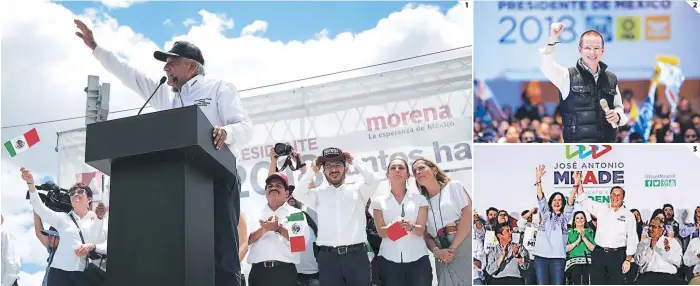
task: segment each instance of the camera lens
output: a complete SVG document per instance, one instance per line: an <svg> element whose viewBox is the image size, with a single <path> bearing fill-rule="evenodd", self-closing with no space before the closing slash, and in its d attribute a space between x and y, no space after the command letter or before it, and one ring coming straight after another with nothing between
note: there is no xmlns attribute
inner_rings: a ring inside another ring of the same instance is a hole
<svg viewBox="0 0 700 286"><path fill-rule="evenodd" d="M277 143L276 145L275 143L274 149L275 153L279 156L287 156L291 154L292 150L292 146L286 143Z"/></svg>

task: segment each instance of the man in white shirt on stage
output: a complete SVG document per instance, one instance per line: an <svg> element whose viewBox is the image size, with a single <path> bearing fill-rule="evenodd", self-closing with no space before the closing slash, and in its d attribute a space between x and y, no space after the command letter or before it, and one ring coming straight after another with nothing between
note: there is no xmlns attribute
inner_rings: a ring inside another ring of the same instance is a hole
<svg viewBox="0 0 700 286"><path fill-rule="evenodd" d="M576 201L584 210L597 217L598 224L595 236L596 246L592 252L591 285L619 285L624 284L624 274L628 272L639 241L636 231L636 219L630 210L623 206L625 195L625 190L618 186L613 187L610 192L610 204L601 203L591 200L585 192L582 185L575 186L578 190Z"/></svg>
<svg viewBox="0 0 700 286"><path fill-rule="evenodd" d="M248 282L249 286L295 286L299 285L296 266L300 261L300 252L292 252L290 241L290 234L286 227L290 215L295 214L302 216L301 210L294 208L287 203L287 199L293 186L289 186L287 176L282 173L276 173L266 178L266 197L267 201L258 220L260 227L249 235L249 241L250 247L247 260L251 267ZM308 224L302 226L303 231L310 231Z"/></svg>
<svg viewBox="0 0 700 286"><path fill-rule="evenodd" d="M560 23L554 23L551 28L551 37L547 46L540 50L541 56L540 68L543 73L559 90L559 109L562 119L564 143L613 143L616 138L616 128L627 124L628 119L625 114L617 78L615 74L607 70L607 65L600 60L604 52L604 38L599 32L592 30L584 32L580 37L578 50L581 56L574 67L564 68L555 61L554 49L559 35L564 29L564 25Z"/></svg>
<svg viewBox="0 0 700 286"><path fill-rule="evenodd" d="M249 142L252 137L252 123L244 109L236 87L228 82L205 77L204 59L200 49L190 42L177 41L169 52L155 51L154 58L165 63L164 68L171 91L160 87L161 83L148 77L125 62L118 58L116 54L96 44L91 30L81 20L74 20L75 24L80 31L75 34L83 40L84 44L91 49L94 56L106 70L115 76L126 86L146 100L154 93L150 103L158 111L193 105L197 105L215 127L212 134L213 142L218 151L223 148L226 152L231 152ZM214 182L215 268L215 280L217 286L225 286L240 285L240 262L238 258L238 233L237 228L240 210L240 180L237 174Z"/></svg>
<svg viewBox="0 0 700 286"><path fill-rule="evenodd" d="M379 182L374 176L371 170L364 163L354 160L353 156L336 148L327 148L322 151L322 156L310 163L313 171L304 173L298 183L295 192L295 198L316 211L318 219L318 236L316 241L319 248L318 261L321 286L371 286L370 277L370 264L365 243L367 241L365 207L368 201L376 191ZM322 167L324 174L328 184L309 190L308 185ZM348 164L353 166L360 174L362 178L358 181L351 183L344 182L348 171Z"/></svg>
<svg viewBox="0 0 700 286"><path fill-rule="evenodd" d="M14 235L8 232L4 228L4 216L1 217L0 228L1 236L0 240L2 261L1 268L2 273L0 277L0 284L3 286L17 286L21 267L21 260L16 248L17 246Z"/></svg>
<svg viewBox="0 0 700 286"><path fill-rule="evenodd" d="M665 223L655 217L650 223L649 230L649 238L643 240L639 243L634 257L639 267L640 275L634 284L641 285L683 285L687 284L684 280L675 275L677 272L682 260L682 248L679 242L675 239L667 237L664 233L664 227Z"/></svg>
<svg viewBox="0 0 700 286"><path fill-rule="evenodd" d="M683 259L683 263L689 267L693 267L692 268L693 277L688 285L700 285L700 237L696 237L691 239L689 244L684 254ZM695 222L696 227L700 228L700 220Z"/></svg>

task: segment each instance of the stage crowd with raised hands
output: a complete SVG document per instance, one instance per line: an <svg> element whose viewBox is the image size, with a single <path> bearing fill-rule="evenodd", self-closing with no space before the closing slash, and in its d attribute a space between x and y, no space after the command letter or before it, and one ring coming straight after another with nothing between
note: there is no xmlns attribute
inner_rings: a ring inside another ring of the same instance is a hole
<svg viewBox="0 0 700 286"><path fill-rule="evenodd" d="M542 186L542 178L546 172L545 166L538 166L535 171L534 185L536 192L533 196L532 208L524 210L508 210L490 206L483 217L474 209L473 216L473 233L474 247L472 272L474 285L700 285L700 205L694 209L692 223L677 220L674 205L660 203L649 219L644 220L640 211L626 207L625 198L628 194L622 186L615 186L610 189L610 202L601 202L592 199L586 192L581 171L574 172L571 192L567 200L563 193L555 192L548 197Z"/></svg>

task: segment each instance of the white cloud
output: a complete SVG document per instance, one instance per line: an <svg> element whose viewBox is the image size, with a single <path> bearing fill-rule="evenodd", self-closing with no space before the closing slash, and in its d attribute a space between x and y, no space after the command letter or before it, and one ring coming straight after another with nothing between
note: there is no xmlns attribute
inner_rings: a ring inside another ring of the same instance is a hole
<svg viewBox="0 0 700 286"><path fill-rule="evenodd" d="M101 0L100 2L107 7L111 9L123 8L127 8L128 7L135 3L141 2L145 2L147 0Z"/></svg>
<svg viewBox="0 0 700 286"><path fill-rule="evenodd" d="M162 25L167 26L172 26L172 20L170 19L165 19L167 20L163 21Z"/></svg>
<svg viewBox="0 0 700 286"><path fill-rule="evenodd" d="M185 23L189 28L186 34L178 35L164 43L155 43L145 35L121 24L107 13L91 10L77 17L58 3L41 0L18 1L5 1L1 18L2 32L2 122L3 126L85 115L85 88L88 75L99 75L101 83L111 82L111 98L110 107L112 111L140 107L144 100L125 87L113 76L104 70L81 40L75 36L74 18L81 18L91 27L99 44L119 54L135 67L156 78L163 75L163 64L153 59L153 51L170 48L174 41L187 40L198 45L204 54L208 76L229 80L242 89L276 83L374 64L472 44L471 10L457 5L444 14L426 6L409 7L387 16L370 29L363 31L341 33L331 37L326 29L308 38L289 42L273 41L263 36L229 38L222 33L234 28L234 20L214 11L199 10L199 19L188 19ZM22 244L20 251L24 262L45 265L46 253L33 234L30 205L24 198L26 186L19 178L19 165L56 176L56 161L54 129L49 125L39 125L41 144L11 160L2 155L2 210L8 226ZM393 69L453 57L454 53L394 64L384 69ZM85 119L55 123L59 130L82 127ZM244 96L310 84L302 82L289 85L243 93ZM3 129L3 139L8 139L27 131L30 127ZM374 69L357 71L342 76L349 77L378 71ZM136 111L111 114L110 118L134 115Z"/></svg>
<svg viewBox="0 0 700 286"><path fill-rule="evenodd" d="M329 32L326 28L325 28L320 31L321 32L316 33L316 39L324 39L328 38Z"/></svg>
<svg viewBox="0 0 700 286"><path fill-rule="evenodd" d="M189 18L184 21L183 20L183 24L186 28L187 27L197 24L197 21L191 18Z"/></svg>
<svg viewBox="0 0 700 286"><path fill-rule="evenodd" d="M253 35L257 32L265 33L266 32L268 27L268 23L265 21L259 20L255 20L254 22L244 27L241 32L241 36L249 35Z"/></svg>

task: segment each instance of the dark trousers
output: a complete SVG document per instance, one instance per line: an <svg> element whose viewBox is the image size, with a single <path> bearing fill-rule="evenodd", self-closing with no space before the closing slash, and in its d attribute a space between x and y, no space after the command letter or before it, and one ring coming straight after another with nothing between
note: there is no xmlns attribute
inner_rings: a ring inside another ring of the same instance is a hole
<svg viewBox="0 0 700 286"><path fill-rule="evenodd" d="M648 272L640 275L635 284L636 285L686 285L689 283L684 280L680 278L675 274L662 273L652 272Z"/></svg>
<svg viewBox="0 0 700 286"><path fill-rule="evenodd" d="M215 237L214 241L215 251L215 286L240 286L240 262L238 256L238 233L237 229L240 210L240 199L241 183L237 174L224 179L214 181L214 229Z"/></svg>
<svg viewBox="0 0 700 286"><path fill-rule="evenodd" d="M431 286L433 278L432 271L432 267L429 260L429 256L426 255L416 261L404 263L398 263L390 261L381 256L379 258L381 272L380 273L383 286Z"/></svg>
<svg viewBox="0 0 700 286"><path fill-rule="evenodd" d="M299 284L297 276L296 266L294 264L288 263L273 267L267 267L262 263L257 263L252 265L249 275L249 286L298 286Z"/></svg>
<svg viewBox="0 0 700 286"><path fill-rule="evenodd" d="M311 274L307 274L299 273L297 275L299 283L302 286L320 286L320 278L318 273Z"/></svg>
<svg viewBox="0 0 700 286"><path fill-rule="evenodd" d="M82 271L66 271L54 268L50 268L47 279L47 285L56 286L89 286L87 275Z"/></svg>
<svg viewBox="0 0 700 286"><path fill-rule="evenodd" d="M371 286L370 268L370 264L366 248L363 247L346 252L340 251L325 250L321 247L317 259L319 267L320 281L323 286Z"/></svg>
<svg viewBox="0 0 700 286"><path fill-rule="evenodd" d="M626 273L624 275L625 283L623 284L628 285L634 285L638 275L639 267L636 263L632 262L631 264L630 262L630 270Z"/></svg>
<svg viewBox="0 0 700 286"><path fill-rule="evenodd" d="M524 285L524 282L522 278L512 277L504 277L502 278L493 278L490 280L490 284L493 285Z"/></svg>
<svg viewBox="0 0 700 286"><path fill-rule="evenodd" d="M610 249L606 250L599 246L596 246L592 253L591 276L593 285L620 285L624 284L624 276L622 272L622 265L626 258L625 247L614 249Z"/></svg>
<svg viewBox="0 0 700 286"><path fill-rule="evenodd" d="M590 264L586 265L582 264L573 265L569 268L570 278L570 285L590 285L591 279L590 271L591 266Z"/></svg>
<svg viewBox="0 0 700 286"><path fill-rule="evenodd" d="M371 262L370 261L371 273L371 281L373 285L377 286L381 286L383 285L381 279L379 261L379 257L377 252L375 252L375 256Z"/></svg>

